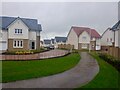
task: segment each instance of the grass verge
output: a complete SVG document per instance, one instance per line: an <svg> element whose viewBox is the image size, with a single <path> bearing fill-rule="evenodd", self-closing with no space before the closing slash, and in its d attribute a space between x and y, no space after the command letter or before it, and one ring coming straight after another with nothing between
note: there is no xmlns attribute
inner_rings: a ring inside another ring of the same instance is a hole
<svg viewBox="0 0 120 90"><path fill-rule="evenodd" d="M93 52L91 54L98 62L100 69L100 70L97 76L90 82L86 85L79 88L118 88L118 78L120 75L120 74L114 67L103 60L99 58L97 53Z"/></svg>
<svg viewBox="0 0 120 90"><path fill-rule="evenodd" d="M70 54L64 57L56 58L49 59L43 60L23 61L2 61L2 82L10 82L19 80L23 80L32 78L36 78L40 77L47 76L63 72L73 67L78 63L80 59L80 55L77 53L74 53Z"/></svg>

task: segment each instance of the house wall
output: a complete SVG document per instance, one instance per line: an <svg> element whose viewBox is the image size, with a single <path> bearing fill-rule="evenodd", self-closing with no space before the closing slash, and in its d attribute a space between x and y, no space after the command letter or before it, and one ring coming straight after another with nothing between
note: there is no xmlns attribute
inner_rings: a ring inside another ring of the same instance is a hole
<svg viewBox="0 0 120 90"><path fill-rule="evenodd" d="M89 47L90 39L90 35L85 31L81 33L79 37L79 44L78 48L79 50L84 49L88 49ZM85 38L84 39L84 37L85 37Z"/></svg>
<svg viewBox="0 0 120 90"><path fill-rule="evenodd" d="M71 30L67 38L67 44L74 45L74 49L78 49L78 37L74 31L72 30Z"/></svg>
<svg viewBox="0 0 120 90"><path fill-rule="evenodd" d="M97 39L96 40L96 50L101 50L101 39L99 38Z"/></svg>
<svg viewBox="0 0 120 90"><path fill-rule="evenodd" d="M7 41L8 37L8 33L7 30L0 30L0 32L2 35L2 37L0 37L0 41Z"/></svg>
<svg viewBox="0 0 120 90"><path fill-rule="evenodd" d="M36 40L36 35L37 37L36 32L36 31L29 31L29 40Z"/></svg>
<svg viewBox="0 0 120 90"><path fill-rule="evenodd" d="M8 34L7 30L0 30L0 52L2 50L3 51L7 50L8 46L7 43L8 45Z"/></svg>
<svg viewBox="0 0 120 90"><path fill-rule="evenodd" d="M115 47L118 47L118 31L115 31Z"/></svg>
<svg viewBox="0 0 120 90"><path fill-rule="evenodd" d="M104 46L108 46L106 45L112 46L112 42L114 41L114 33L109 29L107 29L102 36L101 41L101 45ZM109 40L112 39L112 41ZM108 38L108 42L107 40Z"/></svg>
<svg viewBox="0 0 120 90"><path fill-rule="evenodd" d="M36 49L39 49L40 47L40 36L37 36L36 39Z"/></svg>
<svg viewBox="0 0 120 90"><path fill-rule="evenodd" d="M120 49L120 29L118 32L118 45Z"/></svg>
<svg viewBox="0 0 120 90"><path fill-rule="evenodd" d="M29 38L28 35L28 27L19 19L15 20L8 28L8 38L11 39L15 39L13 38L20 39L28 39ZM22 34L15 34L15 29L22 29Z"/></svg>
<svg viewBox="0 0 120 90"><path fill-rule="evenodd" d="M90 42L90 36L85 30L79 37L79 43L85 43L89 44ZM86 39L83 39L83 37L86 37Z"/></svg>
<svg viewBox="0 0 120 90"><path fill-rule="evenodd" d="M8 39L8 51L15 51L24 50L28 50L29 48L29 40L27 39L23 39L23 48L13 48L13 39Z"/></svg>

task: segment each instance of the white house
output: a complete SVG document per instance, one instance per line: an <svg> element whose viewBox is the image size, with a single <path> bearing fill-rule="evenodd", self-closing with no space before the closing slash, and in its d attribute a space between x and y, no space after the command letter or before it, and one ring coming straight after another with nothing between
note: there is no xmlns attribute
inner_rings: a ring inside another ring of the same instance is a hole
<svg viewBox="0 0 120 90"><path fill-rule="evenodd" d="M22 18L18 17L6 17L2 16L1 18L0 16L0 26L1 24L0 28L1 26L0 33L0 50L16 51L17 50L25 50L36 49L40 47L40 32L42 31L40 23L39 25L37 19Z"/></svg>
<svg viewBox="0 0 120 90"><path fill-rule="evenodd" d="M89 49L89 48L93 50L93 49L97 50L101 50L100 49L101 44L100 46L100 40L101 36L99 34L96 30L84 27L80 27L72 26L68 34L67 39L67 44L69 44L74 45L74 49L80 49L78 50L83 49Z"/></svg>
<svg viewBox="0 0 120 90"><path fill-rule="evenodd" d="M119 39L118 38L120 30L120 21L119 21L111 28L109 28L102 34L101 43L102 46L111 46L115 45L115 47L118 47L119 45Z"/></svg>
<svg viewBox="0 0 120 90"><path fill-rule="evenodd" d="M66 44L67 37L55 37L54 42L55 49L56 48L58 48L58 45L62 44Z"/></svg>
<svg viewBox="0 0 120 90"><path fill-rule="evenodd" d="M43 42L43 46L44 48L48 48L52 46L52 42L51 39L44 39Z"/></svg>

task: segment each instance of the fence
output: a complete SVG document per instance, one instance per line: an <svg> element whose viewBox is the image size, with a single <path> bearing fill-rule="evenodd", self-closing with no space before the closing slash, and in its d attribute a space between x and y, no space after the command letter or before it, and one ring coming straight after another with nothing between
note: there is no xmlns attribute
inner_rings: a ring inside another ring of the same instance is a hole
<svg viewBox="0 0 120 90"><path fill-rule="evenodd" d="M50 51L49 51L41 53L28 55L0 55L0 59L3 60L30 60L39 59L43 59L50 58L63 56L69 53L68 51L62 50L52 50Z"/></svg>
<svg viewBox="0 0 120 90"><path fill-rule="evenodd" d="M58 48L67 49L74 49L74 45L66 44L60 44L59 43Z"/></svg>
<svg viewBox="0 0 120 90"><path fill-rule="evenodd" d="M105 53L106 53L116 58L119 58L120 60L120 48L119 47L109 46L102 46L101 49L102 52Z"/></svg>

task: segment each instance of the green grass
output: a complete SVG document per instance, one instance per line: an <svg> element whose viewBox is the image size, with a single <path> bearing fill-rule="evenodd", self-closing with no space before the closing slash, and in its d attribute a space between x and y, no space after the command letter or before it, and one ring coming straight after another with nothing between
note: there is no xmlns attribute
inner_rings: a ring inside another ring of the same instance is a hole
<svg viewBox="0 0 120 90"><path fill-rule="evenodd" d="M91 53L92 56L97 60L100 67L100 70L97 76L90 82L86 85L80 88L118 88L118 75L120 75L120 74L114 67L103 60L99 58L97 54L95 53Z"/></svg>
<svg viewBox="0 0 120 90"><path fill-rule="evenodd" d="M24 80L27 79L40 77L47 76L55 74L60 73L69 69L73 67L78 63L80 59L80 55L77 53L73 53L69 55L64 57L49 59L43 60L27 61L2 61L2 82L8 82L20 80Z"/></svg>

